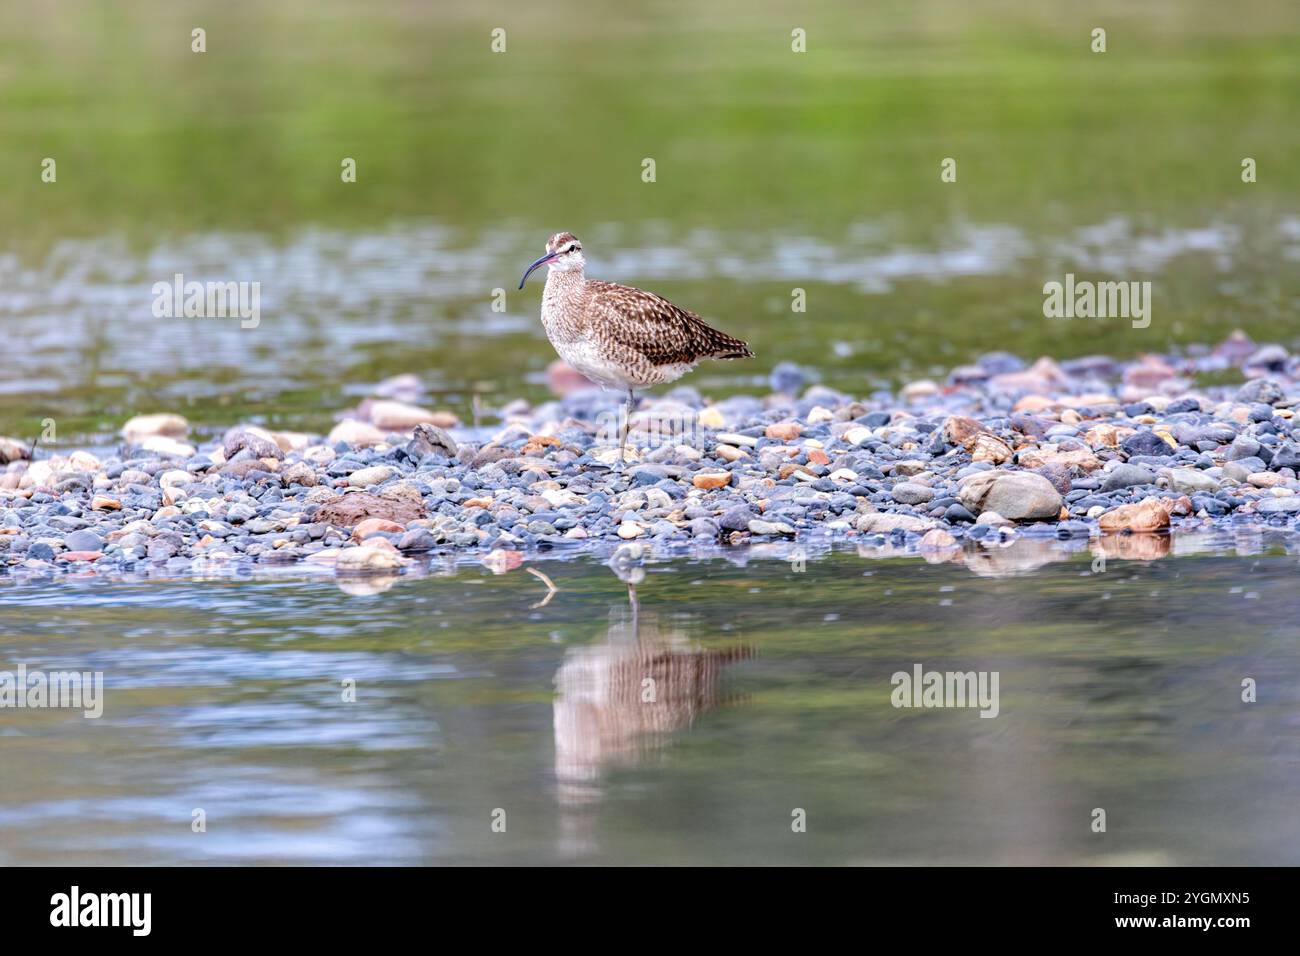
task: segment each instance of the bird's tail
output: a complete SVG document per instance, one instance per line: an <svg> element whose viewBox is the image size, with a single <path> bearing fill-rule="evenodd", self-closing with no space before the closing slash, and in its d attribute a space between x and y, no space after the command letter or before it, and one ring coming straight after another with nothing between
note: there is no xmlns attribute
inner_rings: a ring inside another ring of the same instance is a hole
<svg viewBox="0 0 1300 956"><path fill-rule="evenodd" d="M738 345L724 352L713 354L713 359L729 359L752 358L754 354L745 343L738 341Z"/></svg>
<svg viewBox="0 0 1300 956"><path fill-rule="evenodd" d="M746 342L706 325L707 335L708 357L714 359L734 359L755 357Z"/></svg>

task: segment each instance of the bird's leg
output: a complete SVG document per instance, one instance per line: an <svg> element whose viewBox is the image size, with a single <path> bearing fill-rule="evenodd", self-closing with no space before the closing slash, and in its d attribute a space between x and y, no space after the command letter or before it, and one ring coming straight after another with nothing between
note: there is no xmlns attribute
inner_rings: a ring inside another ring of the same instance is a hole
<svg viewBox="0 0 1300 956"><path fill-rule="evenodd" d="M626 465L626 449L628 437L630 430L630 418L634 408L635 402L634 390L629 389L627 395L627 402L621 431L620 450L620 462Z"/></svg>

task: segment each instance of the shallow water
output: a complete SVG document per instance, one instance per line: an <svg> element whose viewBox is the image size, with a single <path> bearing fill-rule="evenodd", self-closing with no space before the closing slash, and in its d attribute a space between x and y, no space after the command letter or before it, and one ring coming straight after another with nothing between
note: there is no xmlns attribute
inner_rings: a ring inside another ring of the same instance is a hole
<svg viewBox="0 0 1300 956"><path fill-rule="evenodd" d="M67 711L0 710L0 735L10 768L0 792L0 863L419 863L452 862L775 863L1300 863L1300 827L1294 813L1300 769L1300 626L1294 590L1297 557L1254 537L1239 552L1203 552L1151 562L1111 560L1101 572L1087 551L1033 567L1046 552L981 568L835 552L805 566L760 556L648 562L634 592L607 567L590 559L538 564L559 590L543 607L547 586L521 569L497 576L479 567L443 568L350 595L331 580L76 582L57 588L6 586L0 608L5 668L102 670L107 702L98 720ZM892 673L924 669L999 672L1000 714L985 720L973 709L894 709ZM640 702L644 674L657 677L656 703ZM1095 807L1107 810L1107 833L1089 831ZM1258 703L1241 702L1241 681L1257 681ZM793 809L807 811L807 833L791 832ZM356 681L356 703L342 702L341 681ZM206 833L191 832L194 809L206 811ZM491 830L495 810L505 810L505 833Z"/></svg>

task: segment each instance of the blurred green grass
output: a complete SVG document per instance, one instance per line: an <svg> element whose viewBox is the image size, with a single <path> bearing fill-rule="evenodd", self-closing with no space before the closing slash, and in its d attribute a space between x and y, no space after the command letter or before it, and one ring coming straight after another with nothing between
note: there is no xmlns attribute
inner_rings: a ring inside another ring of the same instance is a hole
<svg viewBox="0 0 1300 956"><path fill-rule="evenodd" d="M795 11L776 3L596 3L369 4L337 2L44 4L17 0L0 9L0 171L6 183L0 213L28 239L121 228L140 237L215 227L280 229L303 221L354 224L418 215L485 230L507 219L582 228L597 222L666 219L674 223L820 231L868 217L894 216L919 238L945 229L953 218L1087 222L1118 212L1192 223L1225 204L1295 206L1300 158L1300 6L1284 2L1102 4L826 3ZM959 159L959 188L942 188L937 163L947 155ZM1260 181L1246 192L1238 176L1246 154L1260 162ZM57 189L39 182L39 161L48 155L60 162ZM358 159L359 183L344 189L338 165L345 155ZM650 155L659 166L653 189L640 181L640 161ZM507 53L491 53L488 34L497 25L507 30ZM1090 52L1090 30L1108 29L1108 53ZM207 53L189 52L193 26L207 29ZM808 53L790 52L790 30L807 30Z"/></svg>

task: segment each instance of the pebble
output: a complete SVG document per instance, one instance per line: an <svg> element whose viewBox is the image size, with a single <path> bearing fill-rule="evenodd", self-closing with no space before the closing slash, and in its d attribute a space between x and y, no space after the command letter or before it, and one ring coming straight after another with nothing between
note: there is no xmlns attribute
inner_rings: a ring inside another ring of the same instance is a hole
<svg viewBox="0 0 1300 956"><path fill-rule="evenodd" d="M59 559L66 562L80 562L78 561L93 562L98 560L103 557L102 552L96 550L70 550L58 555Z"/></svg>
<svg viewBox="0 0 1300 956"><path fill-rule="evenodd" d="M332 429L326 440L331 445L344 444L362 446L373 446L383 443L386 439L387 433L368 423L350 419L341 422Z"/></svg>
<svg viewBox="0 0 1300 956"><path fill-rule="evenodd" d="M769 425L765 430L765 437L787 442L797 439L802 433L802 427L798 422L788 421Z"/></svg>
<svg viewBox="0 0 1300 956"><path fill-rule="evenodd" d="M715 429L720 429L725 427L727 423L726 418L720 410L715 406L709 406L699 411L697 418L697 424L704 428Z"/></svg>
<svg viewBox="0 0 1300 956"><path fill-rule="evenodd" d="M717 489L725 487L730 484L732 477L731 473L727 472L719 472L715 473L701 473L694 476L693 481L694 487L702 489Z"/></svg>
<svg viewBox="0 0 1300 956"><path fill-rule="evenodd" d="M55 556L54 548L46 542L35 542L28 547L26 554L28 559L39 561L53 561Z"/></svg>
<svg viewBox="0 0 1300 956"><path fill-rule="evenodd" d="M961 444L970 453L972 461L986 461L996 464L1000 464L1010 459L1013 454L1012 448L1003 440L991 434L983 433L976 433Z"/></svg>
<svg viewBox="0 0 1300 956"><path fill-rule="evenodd" d="M1061 511L1062 499L1055 487L1043 476L1031 472L998 470L985 472L963 478L958 495L961 504L974 513L991 510L1011 521L1024 521L1056 519Z"/></svg>
<svg viewBox="0 0 1300 956"><path fill-rule="evenodd" d="M894 501L904 504L913 505L924 503L932 500L936 494L933 489L923 485L910 482L902 482L895 485L891 491L891 495Z"/></svg>
<svg viewBox="0 0 1300 956"><path fill-rule="evenodd" d="M932 519L907 514L885 513L866 514L857 520L856 529L861 532L870 533L888 533L898 530L915 533L922 533L936 527L936 522Z"/></svg>
<svg viewBox="0 0 1300 956"><path fill-rule="evenodd" d="M195 454L195 447L183 441L164 435L150 434L140 439L137 444L141 451L150 452L165 458L189 458Z"/></svg>
<svg viewBox="0 0 1300 956"><path fill-rule="evenodd" d="M1257 512L1263 514L1289 514L1300 513L1300 496L1290 496L1292 497L1272 498L1261 500L1256 507Z"/></svg>
<svg viewBox="0 0 1300 956"><path fill-rule="evenodd" d="M347 477L347 483L354 487L366 488L371 486L380 485L396 474L396 470L389 466L374 466L376 467L363 468L353 472Z"/></svg>
<svg viewBox="0 0 1300 956"><path fill-rule="evenodd" d="M957 539L950 533L940 528L933 528L925 533L921 538L917 547L922 550L942 550L958 546Z"/></svg>
<svg viewBox="0 0 1300 956"><path fill-rule="evenodd" d="M69 551L78 552L99 552L102 546L102 540L95 532L88 530L77 530L66 535L63 540L64 547Z"/></svg>
<svg viewBox="0 0 1300 956"><path fill-rule="evenodd" d="M6 465L12 462L23 461L30 461L32 452L30 447L24 442L8 437L0 436L0 465Z"/></svg>
<svg viewBox="0 0 1300 956"><path fill-rule="evenodd" d="M1157 476L1156 483L1159 487L1166 488L1179 493L1193 494L1198 492L1213 493L1219 490L1220 482L1211 475L1193 468L1162 469ZM1250 472L1243 470L1240 477L1243 479Z"/></svg>
<svg viewBox="0 0 1300 956"><path fill-rule="evenodd" d="M452 428L459 422L453 413L442 411L431 411L418 406L394 400L372 400L364 404L361 410L366 414L371 424L385 432L409 430L420 424L427 424L443 429Z"/></svg>
<svg viewBox="0 0 1300 956"><path fill-rule="evenodd" d="M404 533L397 543L398 549L404 552L409 551L431 551L438 547L438 539L432 532L425 528L415 528Z"/></svg>
<svg viewBox="0 0 1300 956"><path fill-rule="evenodd" d="M382 533L399 534L406 530L404 525L381 518L368 518L357 523L352 532L352 540L360 542L373 535Z"/></svg>
<svg viewBox="0 0 1300 956"><path fill-rule="evenodd" d="M751 519L747 525L747 530L753 535L795 535L796 531L794 527L784 522L774 522L756 519Z"/></svg>
<svg viewBox="0 0 1300 956"><path fill-rule="evenodd" d="M1152 532L1168 527L1170 523L1170 511L1164 499L1150 497L1136 503L1122 505L1099 516L1099 526L1104 531Z"/></svg>
<svg viewBox="0 0 1300 956"><path fill-rule="evenodd" d="M182 416L172 413L138 415L129 419L123 426L120 433L128 444L140 444L141 439L151 436L162 436L179 439L188 436L189 426L187 420Z"/></svg>
<svg viewBox="0 0 1300 956"><path fill-rule="evenodd" d="M1112 470L1108 472L1100 488L1101 492L1111 492L1131 487L1154 484L1156 476L1152 471L1144 467L1130 464L1120 464Z"/></svg>
<svg viewBox="0 0 1300 956"><path fill-rule="evenodd" d="M361 546L342 550L335 563L335 571L340 574L360 574L399 571L403 563L402 558L395 551L385 548L370 546Z"/></svg>

